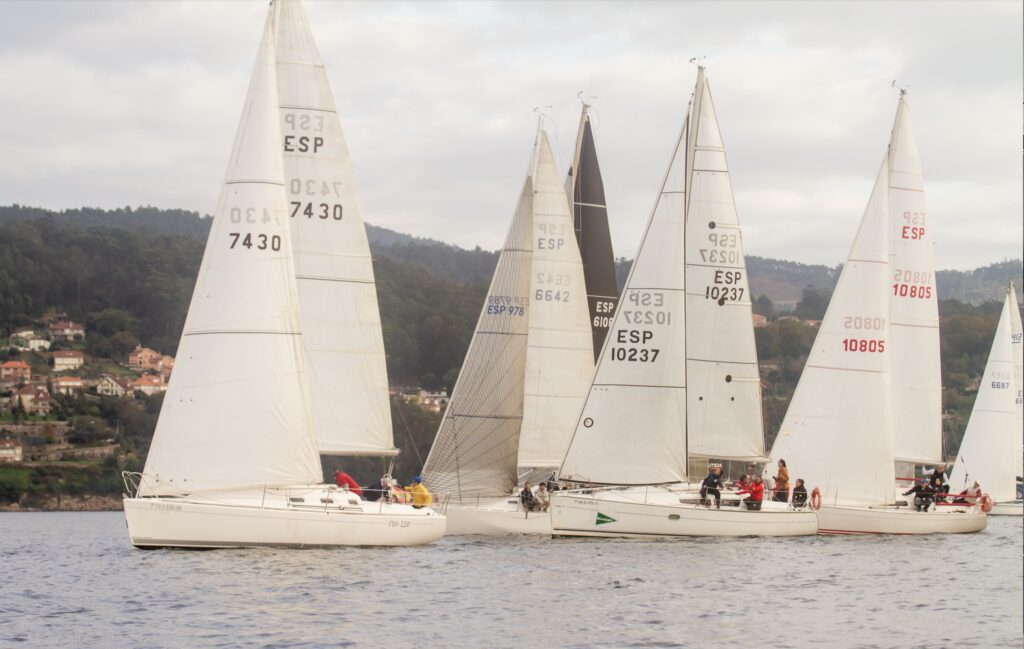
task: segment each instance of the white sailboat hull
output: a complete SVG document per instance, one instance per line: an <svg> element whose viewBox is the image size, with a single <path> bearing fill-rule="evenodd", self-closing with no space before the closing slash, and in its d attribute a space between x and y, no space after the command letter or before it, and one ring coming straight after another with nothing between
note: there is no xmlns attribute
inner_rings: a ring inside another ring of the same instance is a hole
<svg viewBox="0 0 1024 649"><path fill-rule="evenodd" d="M976 507L966 506L961 507L945 506L926 512L918 512L912 508L892 507L866 507L834 505L823 505L817 513L820 534L889 534L908 535L942 533L966 533L982 531L987 525L987 516Z"/></svg>
<svg viewBox="0 0 1024 649"><path fill-rule="evenodd" d="M446 535L478 535L499 536L515 534L525 534L551 536L552 532L551 517L549 512L525 512L515 496L495 499L485 499L473 504L449 504L444 511L447 521Z"/></svg>
<svg viewBox="0 0 1024 649"><path fill-rule="evenodd" d="M788 536L815 535L818 530L816 517L812 511L776 508L766 508L760 511L750 511L744 508L724 506L720 509L669 501L665 499L647 502L635 500L616 492L600 492L592 494L553 494L551 498L551 517L554 536L611 537L740 536Z"/></svg>
<svg viewBox="0 0 1024 649"><path fill-rule="evenodd" d="M429 508L417 509L407 505L363 501L348 493L342 500L335 491L332 503L320 504L320 497L329 498L332 491L322 488L306 494L303 503L292 503L287 494L255 492L219 495L216 499L186 498L123 498L124 508L131 543L137 547L222 548L253 547L408 546L430 543L444 535L447 518Z"/></svg>
<svg viewBox="0 0 1024 649"><path fill-rule="evenodd" d="M987 514L991 516L997 515L1002 516L1020 516L1024 515L1024 503L1021 501L1016 501L1012 502L998 502L994 504L992 510Z"/></svg>

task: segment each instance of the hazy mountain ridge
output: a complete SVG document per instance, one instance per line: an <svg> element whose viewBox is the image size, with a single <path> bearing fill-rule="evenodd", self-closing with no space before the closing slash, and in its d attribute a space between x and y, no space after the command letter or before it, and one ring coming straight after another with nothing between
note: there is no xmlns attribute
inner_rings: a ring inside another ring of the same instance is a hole
<svg viewBox="0 0 1024 649"><path fill-rule="evenodd" d="M0 206L0 224L15 221L29 221L50 218L59 227L62 223L86 230L94 227L142 231L153 236L174 235L205 241L209 228L208 218L187 210L167 210L146 206L107 210L86 207L72 210L55 211L17 205ZM497 261L497 252L477 248L470 250L432 239L417 237L367 223L367 235L374 255L417 267L440 279L462 284L488 282ZM821 293L830 294L837 280L841 266L810 264L748 255L746 259L752 296L765 295L781 309L790 309L799 302L805 288L810 287ZM939 300L953 299L973 305L992 300L1002 300L1008 281L1014 281L1020 297L1024 278L1024 267L1020 259L999 261L970 271L940 270L936 275ZM620 287L624 281L630 262L624 259L618 260Z"/></svg>

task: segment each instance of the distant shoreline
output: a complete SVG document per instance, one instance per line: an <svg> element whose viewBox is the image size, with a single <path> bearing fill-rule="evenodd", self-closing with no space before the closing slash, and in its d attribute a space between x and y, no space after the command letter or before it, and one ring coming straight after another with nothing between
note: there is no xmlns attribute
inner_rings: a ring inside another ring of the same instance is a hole
<svg viewBox="0 0 1024 649"><path fill-rule="evenodd" d="M95 495L55 495L43 497L24 496L17 502L0 504L0 512L44 512L123 511L123 506L121 496Z"/></svg>

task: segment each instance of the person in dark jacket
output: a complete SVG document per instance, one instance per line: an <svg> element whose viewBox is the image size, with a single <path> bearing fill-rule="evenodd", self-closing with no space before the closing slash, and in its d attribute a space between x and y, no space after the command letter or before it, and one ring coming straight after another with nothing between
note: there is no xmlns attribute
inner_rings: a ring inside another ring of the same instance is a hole
<svg viewBox="0 0 1024 649"><path fill-rule="evenodd" d="M806 506L808 495L805 485L804 480L798 478L793 489L792 502L795 508L801 509Z"/></svg>
<svg viewBox="0 0 1024 649"><path fill-rule="evenodd" d="M519 498L522 505L527 512L534 511L536 505L535 502L535 498L529 482L525 482L524 487L520 493Z"/></svg>
<svg viewBox="0 0 1024 649"><path fill-rule="evenodd" d="M935 495L936 502L945 502L944 495L949 493L949 485L948 478L942 466L936 465L930 477L930 485Z"/></svg>
<svg viewBox="0 0 1024 649"><path fill-rule="evenodd" d="M921 478L915 486L902 494L905 496L913 494L914 498L913 500L916 511L922 511L927 512L933 501L935 491L925 478Z"/></svg>
<svg viewBox="0 0 1024 649"><path fill-rule="evenodd" d="M722 484L720 468L709 468L708 474L702 482L700 493L702 502L709 505L708 496L714 496L716 509L721 507L721 490Z"/></svg>
<svg viewBox="0 0 1024 649"><path fill-rule="evenodd" d="M388 489L385 485L385 478L381 478L364 490L363 491L363 499L369 501L379 501L384 496L384 492Z"/></svg>

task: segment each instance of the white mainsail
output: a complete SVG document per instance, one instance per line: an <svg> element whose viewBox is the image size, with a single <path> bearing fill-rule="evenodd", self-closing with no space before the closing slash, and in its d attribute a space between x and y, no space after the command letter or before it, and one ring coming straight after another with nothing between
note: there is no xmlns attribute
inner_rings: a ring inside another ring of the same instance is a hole
<svg viewBox="0 0 1024 649"><path fill-rule="evenodd" d="M705 72L700 68L687 129L685 245L686 292L687 422L689 454L744 461L762 461L765 453L760 381L752 319L751 301L742 242L725 152Z"/></svg>
<svg viewBox="0 0 1024 649"><path fill-rule="evenodd" d="M1013 450L1015 458L1015 477L1024 477L1024 327L1022 323L1021 314L1013 285L1011 283L1009 293L1011 336L1013 351L1013 373L1015 385L1015 405L1016 423L1015 428L1016 434Z"/></svg>
<svg viewBox="0 0 1024 649"><path fill-rule="evenodd" d="M309 409L287 207L287 201L280 147L272 12L266 25L222 189L179 346L175 370L169 384L147 460L140 495L159 495L251 486L318 483L323 479Z"/></svg>
<svg viewBox="0 0 1024 649"><path fill-rule="evenodd" d="M455 492L461 496L504 496L517 486L519 469L555 468L563 455L593 370L592 340L582 268L566 194L561 187L546 133L539 128L526 181L460 374L422 474L429 487L438 493Z"/></svg>
<svg viewBox="0 0 1024 649"><path fill-rule="evenodd" d="M687 472L685 288L684 240L687 128L684 123L656 203L629 274L596 369L596 373L559 474L562 478L604 484L647 484L685 481Z"/></svg>
<svg viewBox="0 0 1024 649"><path fill-rule="evenodd" d="M285 176L288 189L288 210L299 295L301 328L308 366L309 389L320 453L336 455L395 455L398 451L394 448L383 340L371 258L355 185L355 173L344 138L324 66L299 1L279 0L275 5L277 16L277 76Z"/></svg>
<svg viewBox="0 0 1024 649"><path fill-rule="evenodd" d="M890 330L893 429L895 437L895 461L929 464L942 462L941 382L939 322L931 223L928 218L920 160L910 121L905 93L901 92L888 152L889 176L889 211L891 232Z"/></svg>
<svg viewBox="0 0 1024 649"><path fill-rule="evenodd" d="M455 493L460 498L471 496L505 496L516 487L519 432L522 424L528 324L531 307L530 291L533 221L533 179L528 176L495 269L491 284L449 404L423 470L424 480L435 493Z"/></svg>
<svg viewBox="0 0 1024 649"><path fill-rule="evenodd" d="M1007 293L981 383L950 479L951 488L954 493L963 490L977 480L985 492L998 502L1016 500L1015 477L1021 453L1016 400L1020 388L1014 375L1016 350L1020 349L1020 344L1014 345L1012 319L1016 309L1018 324L1020 319L1012 286Z"/></svg>
<svg viewBox="0 0 1024 649"><path fill-rule="evenodd" d="M584 272L568 200L560 180L546 132L540 128L531 173L534 189L532 208L533 249L530 288L531 299L527 348L523 421L519 441L518 465L521 469L556 468L563 458L581 405L587 393L594 372L593 335L591 329Z"/></svg>
<svg viewBox="0 0 1024 649"><path fill-rule="evenodd" d="M772 462L785 458L791 475L821 489L825 504L870 505L894 502L893 438L890 406L889 327L889 217L888 206L889 172L888 158L884 159L857 234L772 450Z"/></svg>

